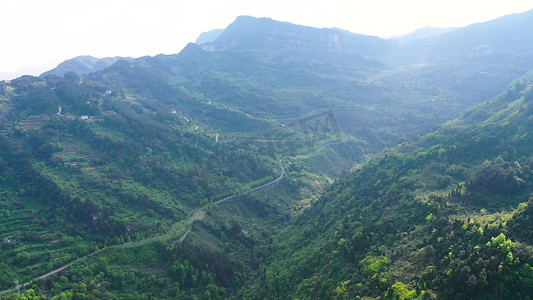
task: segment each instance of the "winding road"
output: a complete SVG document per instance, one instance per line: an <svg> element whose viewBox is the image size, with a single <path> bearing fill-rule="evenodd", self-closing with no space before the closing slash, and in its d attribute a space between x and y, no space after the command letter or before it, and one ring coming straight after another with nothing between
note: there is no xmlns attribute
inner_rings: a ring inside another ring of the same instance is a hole
<svg viewBox="0 0 533 300"><path fill-rule="evenodd" d="M191 231L194 221L198 220L198 216L206 209L212 206L218 205L223 203L239 195L250 193L254 192L272 185L282 180L285 174L285 170L281 158L279 161L281 173L280 176L273 180L257 187L253 188L249 190L238 194L234 194L230 196L225 197L213 202L210 204L196 210L191 217L187 220L186 225L189 225L189 227L185 234L181 236L178 240L174 241L173 244L181 244L185 239L189 232Z"/></svg>
<svg viewBox="0 0 533 300"><path fill-rule="evenodd" d="M173 233L168 233L158 236L147 238L137 241L125 243L100 249L81 258L85 258L103 250L113 248L136 244L166 237L176 233L182 232L188 226L187 230L179 239L174 241L172 244L181 244L185 239L192 228L192 224L196 221L202 212L209 207L221 204L239 195L250 193L254 192L272 185L282 180L285 174L285 170L281 158L279 161L281 172L280 176L273 180L257 187L251 189L247 191L222 198L200 208L196 209L192 216L188 218L184 226L180 227ZM17 287L11 289L0 291L0 295L17 291L21 287L28 286L36 281L41 280L60 272L72 265L73 261L63 266L38 277L35 279L21 284L17 284Z"/></svg>

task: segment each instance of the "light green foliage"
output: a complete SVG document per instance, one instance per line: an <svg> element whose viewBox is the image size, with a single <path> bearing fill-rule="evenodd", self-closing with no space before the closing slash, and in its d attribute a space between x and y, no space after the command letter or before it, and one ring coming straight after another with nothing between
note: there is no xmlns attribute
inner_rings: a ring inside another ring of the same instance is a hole
<svg viewBox="0 0 533 300"><path fill-rule="evenodd" d="M431 213L425 218L425 219L427 223L431 223L436 217Z"/></svg>
<svg viewBox="0 0 533 300"><path fill-rule="evenodd" d="M410 290L406 287L404 283L400 282L395 282L391 287L387 293L387 294L385 298L387 299L400 300L405 300L420 299L417 296L416 290Z"/></svg>
<svg viewBox="0 0 533 300"><path fill-rule="evenodd" d="M41 297L37 295L34 289L29 289L23 293L20 297L20 300L37 300L41 299Z"/></svg>
<svg viewBox="0 0 533 300"><path fill-rule="evenodd" d="M487 246L501 250L504 253L510 253L509 251L513 246L513 242L509 239L506 238L505 234L501 233L496 237L492 237L490 241L488 243L487 241Z"/></svg>
<svg viewBox="0 0 533 300"><path fill-rule="evenodd" d="M386 257L378 257L368 256L359 262L362 270L362 273L366 276L371 276L375 274L384 270L387 265L389 261Z"/></svg>
<svg viewBox="0 0 533 300"><path fill-rule="evenodd" d="M507 297L512 296L518 298L533 291L533 286L528 278L531 257L530 246L533 240L530 205L522 205L514 212L508 207L516 207L533 192L533 160L530 150L533 144L528 137L531 130L530 114L517 104L503 114L515 121L504 124L478 126L467 114L417 142L403 144L378 155L350 173L347 178L338 181L329 189L307 216L286 230L295 234L292 238L279 236L277 250L267 271L283 270L284 277L296 285L283 288L284 293L271 291L269 295L309 297L308 291L313 290L313 299L336 297L393 297L397 299L474 298ZM252 288L243 288L249 295L262 290L264 286L275 286L279 282L268 277ZM495 110L506 105L507 101L522 101L520 97L512 99L501 97L481 106ZM345 285L340 284L351 278L357 278L357 283ZM281 249L299 249L288 254ZM320 262L316 264L306 264L302 267L304 261Z"/></svg>

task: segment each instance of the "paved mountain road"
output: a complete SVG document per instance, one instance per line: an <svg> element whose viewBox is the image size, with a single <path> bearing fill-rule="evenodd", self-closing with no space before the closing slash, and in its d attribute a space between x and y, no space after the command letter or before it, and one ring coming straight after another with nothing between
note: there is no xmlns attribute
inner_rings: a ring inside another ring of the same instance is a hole
<svg viewBox="0 0 533 300"><path fill-rule="evenodd" d="M172 243L174 244L181 244L185 239L192 228L192 224L198 219L198 217L203 211L211 206L219 205L235 197L240 194L235 194L233 195L222 198L196 210L187 220L185 225L177 229L173 234L183 231L188 225L189 227L185 233L177 240ZM36 281L41 280L60 272L73 264L73 262L71 262L59 268L58 268L36 278L36 279L20 284L16 287L11 289L0 291L0 295L17 291L21 287L28 286ZM285 174L285 170L281 158L279 161L281 171L281 175L277 178L260 186L253 188L248 191L241 193L242 194L254 192L272 185L282 180ZM168 233L163 235L152 237L137 241L129 242L114 246L109 246L108 248L122 247L124 246L131 245L158 239L171 235L172 233ZM105 247L81 258L85 258L94 254L99 251L107 249ZM60 110L58 114L62 111Z"/></svg>
<svg viewBox="0 0 533 300"><path fill-rule="evenodd" d="M190 226L189 227L185 234L181 236L178 240L174 241L173 244L181 244L185 239L189 232L191 231L193 222L199 219L196 218L202 213L204 209L221 204L235 197L240 194L234 194L235 195L228 196L213 202L210 204L196 210L190 218L188 219L186 224ZM272 185L282 180L285 174L285 170L281 158L279 161L281 172L280 176L273 180L257 187L253 188L248 191L241 193L244 194L254 192Z"/></svg>

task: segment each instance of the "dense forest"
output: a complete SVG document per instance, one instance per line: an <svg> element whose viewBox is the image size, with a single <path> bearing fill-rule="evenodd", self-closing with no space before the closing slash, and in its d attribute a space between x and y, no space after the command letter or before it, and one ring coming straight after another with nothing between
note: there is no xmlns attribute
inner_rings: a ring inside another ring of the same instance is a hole
<svg viewBox="0 0 533 300"><path fill-rule="evenodd" d="M0 84L0 299L503 299L528 299L533 292L533 242L532 238L533 146L533 85L529 71L533 69L531 32L516 29L533 27L532 11L420 39L400 41L354 34L338 29L316 29L262 18L240 17L211 40L189 45L178 54L133 59L80 57L68 61L39 77L25 76Z"/></svg>
<svg viewBox="0 0 533 300"><path fill-rule="evenodd" d="M533 290L533 263L531 253L533 242L528 234L533 174L532 139L529 133L532 125L533 85L526 82L519 82L497 99L469 110L461 118L449 123L415 143L404 143L375 157L332 185L306 214L277 237L270 251L274 253L266 262L253 285L245 288L243 294L250 298L284 298L288 296L322 299L329 298L377 297L395 299L471 298L484 299L527 299Z"/></svg>

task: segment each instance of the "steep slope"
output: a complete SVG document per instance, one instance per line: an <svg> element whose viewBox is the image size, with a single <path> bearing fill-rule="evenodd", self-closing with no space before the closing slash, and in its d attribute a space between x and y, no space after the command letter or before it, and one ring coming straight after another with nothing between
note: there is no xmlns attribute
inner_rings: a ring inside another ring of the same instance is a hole
<svg viewBox="0 0 533 300"><path fill-rule="evenodd" d="M260 156L238 144L219 141L214 132L209 132L209 126L215 126L217 122L205 123L200 119L184 114L185 108L207 106L185 92L167 87L165 91L169 97L161 97L162 86L143 86L135 83L136 90L130 88L120 80L147 81L146 69L124 65L119 73L115 67L101 73L80 77L71 72L62 77L48 76L44 79L26 76L1 85L1 111L0 164L2 168L1 186L0 217L2 244L0 286L1 291L13 285L15 278L23 282L106 246L172 232L172 225L184 220L198 208L223 197L252 188L272 179L279 172L272 158ZM248 129L269 128L268 124L228 110L212 106L204 113L215 115L220 123L227 123L226 117ZM221 135L227 131L219 128Z"/></svg>
<svg viewBox="0 0 533 300"><path fill-rule="evenodd" d="M247 16L240 16L212 43L213 48L237 51L258 51L269 56L275 56L281 53L295 51L307 52L312 51L319 55L324 52L351 53L356 53L364 57L378 57L384 54L389 53L395 49L395 43L376 37L350 33L350 32L337 29L320 29L292 24L287 22L281 22L266 18L255 18Z"/></svg>
<svg viewBox="0 0 533 300"><path fill-rule="evenodd" d="M531 251L533 242L529 233L530 196L533 191L532 152L533 142L530 133L533 128L533 83L519 82L499 98L469 110L461 117L415 143L405 143L378 156L362 166L355 168L347 178L337 181L303 217L276 237L268 260L264 263L251 286L242 291L243 295L253 298L283 298L289 296L306 299L369 297L381 297L395 299L433 298L456 299L524 298L533 291L533 255Z"/></svg>
<svg viewBox="0 0 533 300"><path fill-rule="evenodd" d="M40 78L25 76L9 82L0 82L0 165L2 169L0 209L0 299L17 297L17 285L28 296L35 292L44 297L87 297L101 299L157 297L192 299L208 291L214 295L231 295L243 283L247 273L257 270L255 247L268 242L268 235L279 230L285 223L311 204L329 180L326 174L339 174L345 159L329 149L325 156L321 151L331 139L328 135L314 137L313 146L297 123L278 128L269 120L252 116L230 107L213 103L203 95L187 89L172 72L173 64L163 64L163 59L176 59L171 56L118 62L102 71L80 76L70 72L62 77L51 75ZM286 165L278 159L293 152L301 157L298 164ZM296 139L273 145L271 136L289 136ZM283 177L284 173L300 174L294 178ZM310 170L322 169L314 174Z"/></svg>
<svg viewBox="0 0 533 300"><path fill-rule="evenodd" d="M461 46L465 53L449 51L440 56L429 46L406 45L334 29L319 29L241 16L210 44L189 45L178 54L119 61L102 70L82 76L69 72L62 76L23 77L8 83L0 82L0 152L2 172L0 282L3 297L15 297L15 279L22 283L43 275L25 294L37 293L47 297L132 298L284 298L291 295L306 298L339 298L357 295L372 297L442 296L481 297L493 294L521 297L518 290L530 291L529 221L527 199L531 189L530 84L517 85L503 97L475 109L418 142L405 143L354 169L350 176L337 181L315 206L318 193L352 163L405 139L413 139L497 91L527 70L529 56L502 51L503 66L497 59L471 59L476 44ZM527 23L527 18L512 18L507 28ZM511 39L509 47L523 42L523 54L530 50L525 40ZM494 31L499 29L479 23L479 30ZM434 45L433 38L416 41L422 45ZM484 43L493 37L489 32L475 43ZM509 221L512 206L522 209ZM457 30L467 38L477 32ZM505 40L499 34L493 43ZM274 185L256 191L266 183Z"/></svg>

